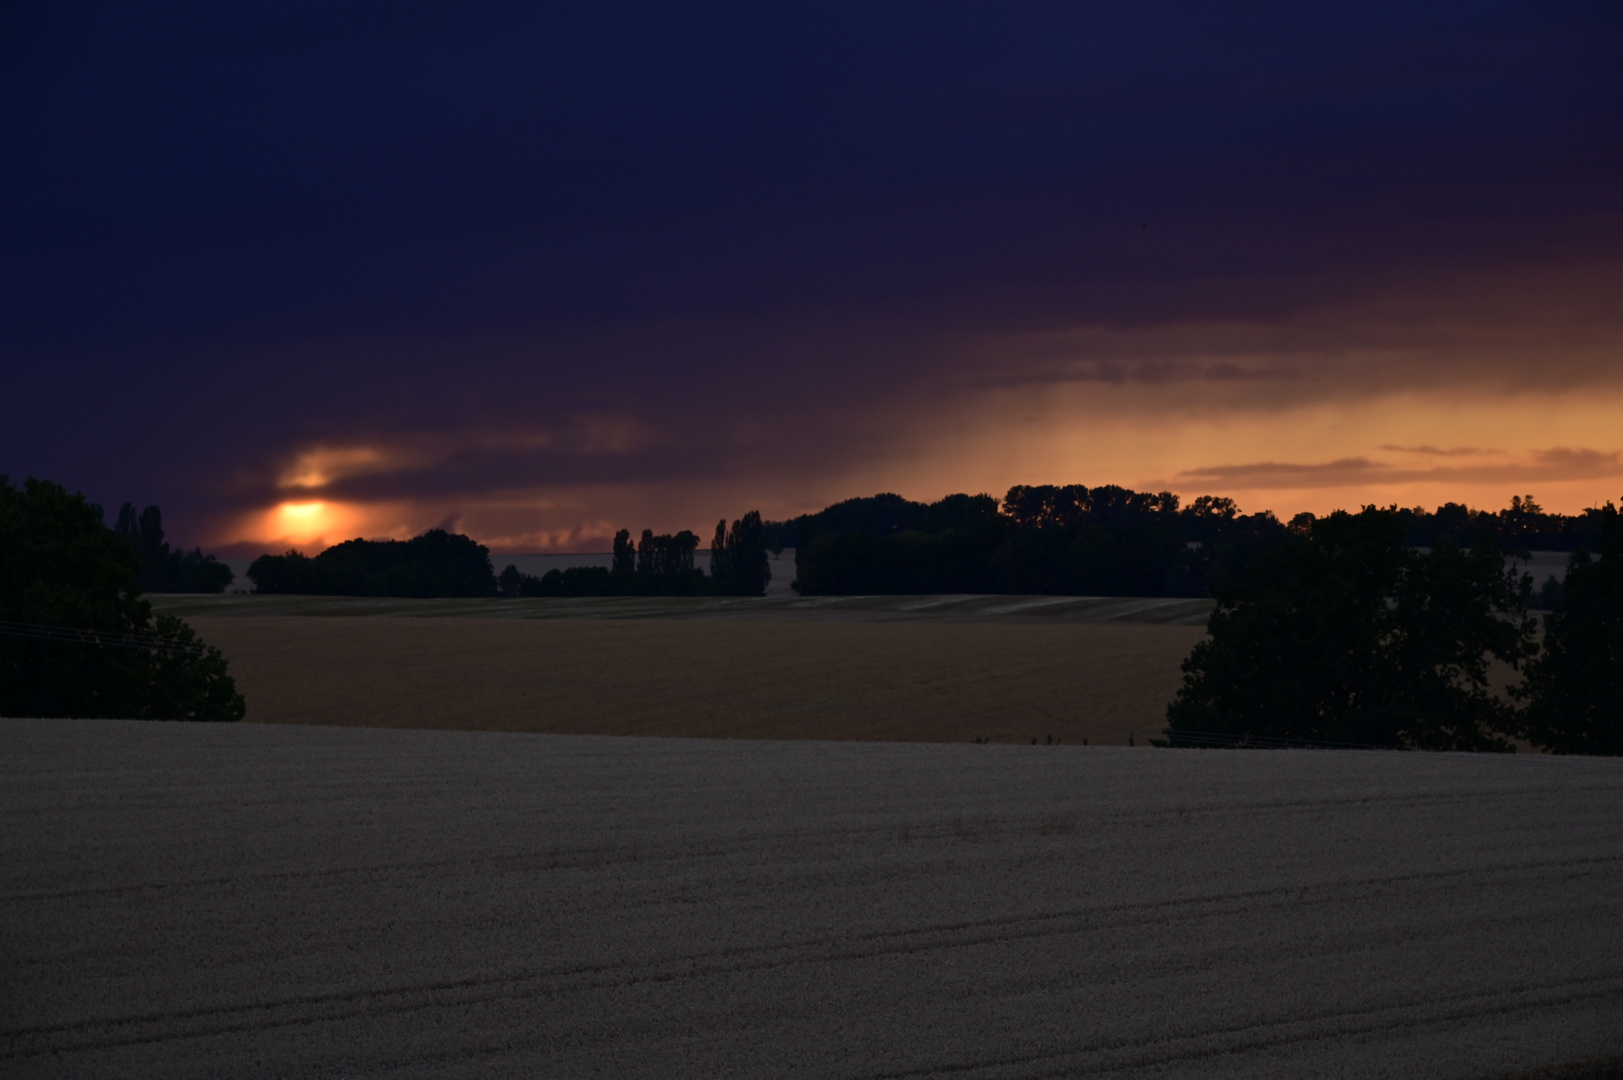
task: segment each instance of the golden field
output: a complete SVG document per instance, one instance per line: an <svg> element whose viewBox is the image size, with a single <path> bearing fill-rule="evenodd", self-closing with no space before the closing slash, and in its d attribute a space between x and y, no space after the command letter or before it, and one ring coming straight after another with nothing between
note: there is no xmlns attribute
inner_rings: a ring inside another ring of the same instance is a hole
<svg viewBox="0 0 1623 1080"><path fill-rule="evenodd" d="M1180 682L1179 663L1204 633L1201 602L1040 601L1048 616L1022 615L1018 598L898 598L815 605L719 605L712 601L560 601L523 608L521 602L159 597L156 606L185 616L206 641L221 648L249 705L248 719L256 722L591 734L851 740L1041 742L1141 745L1162 728L1164 709Z"/></svg>

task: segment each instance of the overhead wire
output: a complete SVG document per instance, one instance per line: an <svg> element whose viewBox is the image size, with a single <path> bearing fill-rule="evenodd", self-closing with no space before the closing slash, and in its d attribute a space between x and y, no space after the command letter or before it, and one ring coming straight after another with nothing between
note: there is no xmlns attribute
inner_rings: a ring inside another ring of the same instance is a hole
<svg viewBox="0 0 1623 1080"><path fill-rule="evenodd" d="M155 634L132 634L86 628L49 625L0 620L0 635L19 637L36 640L53 641L149 651L153 650L198 655L203 655L208 647L203 643L187 641Z"/></svg>

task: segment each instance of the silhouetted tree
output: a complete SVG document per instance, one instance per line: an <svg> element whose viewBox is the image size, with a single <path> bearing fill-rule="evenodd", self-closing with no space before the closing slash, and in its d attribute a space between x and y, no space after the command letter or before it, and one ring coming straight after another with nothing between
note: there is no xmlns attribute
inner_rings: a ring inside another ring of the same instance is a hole
<svg viewBox="0 0 1623 1080"><path fill-rule="evenodd" d="M1182 510L1177 496L1169 492L1143 493L1110 484L1091 489L1081 485L1018 485L1001 502L985 495L951 495L934 504L910 503L891 494L844 502L798 520L796 589L805 595L910 592L981 592L1096 595L1204 596L1211 575L1241 571L1259 542L1284 529L1270 514L1241 515L1231 500L1206 496Z"/></svg>
<svg viewBox="0 0 1623 1080"><path fill-rule="evenodd" d="M1534 594L1529 606L1540 611L1554 611L1563 609L1565 596L1564 582L1553 574L1548 576L1538 591Z"/></svg>
<svg viewBox="0 0 1623 1080"><path fill-rule="evenodd" d="M751 511L734 521L729 531L725 518L719 521L711 550L711 586L719 593L726 595L763 596L771 575L762 519L759 511Z"/></svg>
<svg viewBox="0 0 1623 1080"><path fill-rule="evenodd" d="M652 575L668 577L688 575L694 572L694 556L699 540L697 535L688 530L684 530L674 535L667 534L647 537L652 553L650 563Z"/></svg>
<svg viewBox="0 0 1623 1080"><path fill-rule="evenodd" d="M1516 730L1514 706L1490 689L1490 667L1497 662L1517 668L1534 653L1536 622L1525 614L1533 580L1506 563L1506 553L1493 535L1482 534L1466 549L1445 538L1425 554L1406 548L1405 569L1394 587L1388 617L1388 637L1395 687L1391 702L1402 744L1422 749L1509 750L1511 746L1502 736Z"/></svg>
<svg viewBox="0 0 1623 1080"><path fill-rule="evenodd" d="M1016 525L1032 528L1073 526L1083 520L1089 512L1089 490L1083 485L1017 485L1010 488L1003 501L1002 510Z"/></svg>
<svg viewBox="0 0 1623 1080"><path fill-rule="evenodd" d="M139 567L137 578L140 589L149 592L191 593L221 593L234 580L234 573L226 566L197 548L191 551L172 550L165 540L161 512L157 506L148 506L137 516L134 505L127 502L120 509L114 531L130 548L137 558Z"/></svg>
<svg viewBox="0 0 1623 1080"><path fill-rule="evenodd" d="M218 650L204 645L180 618L153 614L138 586L139 562L126 541L103 523L101 509L52 482L29 479L20 490L0 475L0 715L16 716L234 721L243 718L245 705Z"/></svg>
<svg viewBox="0 0 1623 1080"><path fill-rule="evenodd" d="M1447 541L1426 555L1404 545L1404 522L1396 511L1368 507L1357 516L1341 512L1314 522L1311 537L1286 532L1237 579L1221 580L1213 587L1218 603L1208 623L1210 638L1198 644L1183 665L1184 683L1168 709L1166 734L1173 744L1193 744L1209 736L1228 737L1236 744L1275 739L1471 750L1510 750L1502 733L1515 727L1511 705L1489 692L1488 670L1494 660L1517 666L1530 652L1533 625L1524 612L1531 580L1505 568L1503 552L1491 536L1481 536L1468 552Z"/></svg>
<svg viewBox="0 0 1623 1080"><path fill-rule="evenodd" d="M312 559L295 550L291 550L280 556L266 555L258 558L248 567L246 574L255 585L254 593L272 594L318 595L332 591Z"/></svg>
<svg viewBox="0 0 1623 1080"><path fill-rule="evenodd" d="M654 535L651 529L644 529L637 547L636 572L641 575L651 575L655 573L655 552Z"/></svg>
<svg viewBox="0 0 1623 1080"><path fill-rule="evenodd" d="M612 572L616 574L630 574L636 572L636 551L630 539L630 532L626 529L621 529L615 534L613 542L613 557Z"/></svg>
<svg viewBox="0 0 1623 1080"><path fill-rule="evenodd" d="M509 598L534 597L546 595L542 585L542 579L530 574L520 572L515 564L508 564L497 578L497 588L499 595Z"/></svg>
<svg viewBox="0 0 1623 1080"><path fill-rule="evenodd" d="M515 564L508 564L497 577L497 590L500 596L511 598L518 596L518 589L524 575L517 568Z"/></svg>
<svg viewBox="0 0 1623 1080"><path fill-rule="evenodd" d="M1540 535L1545 531L1545 517L1542 508L1530 494L1525 496L1512 496L1509 507L1499 514L1500 534L1506 542L1516 547L1521 547L1523 542Z"/></svg>
<svg viewBox="0 0 1623 1080"><path fill-rule="evenodd" d="M564 569L551 569L539 579L537 595L552 597L597 597L621 595L627 579L604 567L572 567Z"/></svg>
<svg viewBox="0 0 1623 1080"><path fill-rule="evenodd" d="M720 590L720 583L730 578L731 568L726 548L727 530L727 522L724 517L717 524L710 548L710 576L714 585Z"/></svg>
<svg viewBox="0 0 1623 1080"><path fill-rule="evenodd" d="M261 556L246 571L259 593L287 593L413 597L493 596L497 586L487 548L466 536L435 529L406 541L372 541L357 539L339 543L311 559L292 551L280 556Z"/></svg>
<svg viewBox="0 0 1623 1080"><path fill-rule="evenodd" d="M1572 552L1581 547L1596 548L1600 541L1601 510L1593 507L1573 516L1546 512L1532 495L1514 496L1505 509L1497 512L1474 510L1460 503L1446 503L1430 514L1421 508L1399 511L1405 522L1408 544L1429 548L1445 537L1462 544L1483 533L1491 533L1500 544L1513 551L1543 550Z"/></svg>
<svg viewBox="0 0 1623 1080"><path fill-rule="evenodd" d="M668 534L656 535L650 530L644 530L637 551L637 574L658 577L684 576L694 571L693 559L699 537L687 529L675 535Z"/></svg>
<svg viewBox="0 0 1623 1080"><path fill-rule="evenodd" d="M1528 701L1522 719L1522 731L1529 740L1556 753L1623 754L1623 532L1616 512L1609 503L1602 512L1602 539L1598 560L1583 548L1570 557L1559 610L1544 616L1543 650L1530 667L1519 695Z"/></svg>
<svg viewBox="0 0 1623 1080"><path fill-rule="evenodd" d="M1288 531L1309 537L1317 520L1312 513L1297 514L1287 527L1267 512L1244 515L1230 498L1203 494L1184 507L1172 492L1137 492L1114 485L1015 485L999 504L989 496L952 495L935 504L915 503L890 493L844 501L789 521L763 525L773 544L794 538L798 590L804 594L973 591L1097 595L1203 596L1220 576L1236 577L1275 535ZM1531 495L1515 497L1504 511L1479 511L1451 502L1430 513L1423 508L1391 509L1409 546L1430 548L1448 540L1463 548L1484 535L1513 550L1570 550L1599 543L1600 511L1594 508L1573 516L1547 513Z"/></svg>
<svg viewBox="0 0 1623 1080"><path fill-rule="evenodd" d="M1093 595L1203 596L1219 578L1242 576L1247 565L1283 531L1311 537L1317 520L1312 513L1297 514L1287 527L1266 512L1244 516L1230 498L1203 494L1184 507L1171 492L1137 492L1111 484L1094 488L1072 485L1014 485L1000 504L989 496L952 495L935 504L915 503L890 493L839 502L817 513L764 526L773 543L794 536L797 577L793 587L803 594L967 591ZM1430 513L1421 508L1391 510L1409 547L1435 547L1447 540L1462 548L1483 535L1513 549L1569 550L1599 542L1600 510L1567 516L1545 512L1532 496L1516 496L1503 512L1479 511L1451 502Z"/></svg>
<svg viewBox="0 0 1623 1080"><path fill-rule="evenodd" d="M795 589L804 595L965 591L996 591L998 574L1006 567L995 559L1005 523L992 496L955 494L932 504L916 503L888 493L866 498L848 500L790 523L797 530Z"/></svg>

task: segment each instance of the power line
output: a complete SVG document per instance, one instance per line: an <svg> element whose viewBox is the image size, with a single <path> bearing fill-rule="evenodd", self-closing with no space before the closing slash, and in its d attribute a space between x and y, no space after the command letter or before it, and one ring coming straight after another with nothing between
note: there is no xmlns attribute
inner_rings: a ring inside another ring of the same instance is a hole
<svg viewBox="0 0 1623 1080"><path fill-rule="evenodd" d="M134 649L149 651L156 650L202 656L208 646L200 642L191 642L155 635L140 635L81 628L26 623L0 620L0 634L31 639Z"/></svg>

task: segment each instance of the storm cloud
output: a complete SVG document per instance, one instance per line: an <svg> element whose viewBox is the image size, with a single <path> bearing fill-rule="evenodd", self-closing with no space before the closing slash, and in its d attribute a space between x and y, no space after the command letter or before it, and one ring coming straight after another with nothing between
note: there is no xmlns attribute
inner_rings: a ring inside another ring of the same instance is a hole
<svg viewBox="0 0 1623 1080"><path fill-rule="evenodd" d="M1622 442L1605 431L1623 397L1623 19L1615 5L1055 8L1000 5L700 6L328 4L245 11L191 6L51 8L7 16L0 215L1 472L50 475L105 502L158 501L187 543L277 543L276 507L317 500L346 510L341 526L375 535L455 520L503 547L594 545L611 522L694 528L752 505L783 514L884 485L917 497L1023 481L1173 483L1180 490L1328 492L1328 499L1452 482L1475 494L1544 479L1570 501L1612 496ZM1503 459L1404 464L1431 445L1501 446Z"/></svg>

